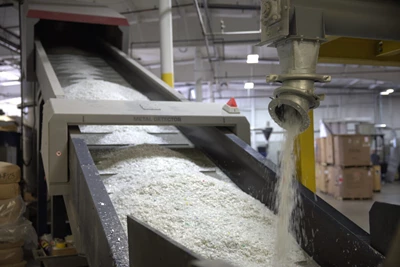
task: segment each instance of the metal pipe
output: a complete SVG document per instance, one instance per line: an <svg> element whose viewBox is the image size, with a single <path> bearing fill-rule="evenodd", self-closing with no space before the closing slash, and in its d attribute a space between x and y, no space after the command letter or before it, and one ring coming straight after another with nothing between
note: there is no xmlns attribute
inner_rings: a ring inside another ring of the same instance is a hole
<svg viewBox="0 0 400 267"><path fill-rule="evenodd" d="M235 96L235 99L249 99L254 98L259 99L263 98L270 99L272 96L272 94L267 94L269 95L262 95L246 96ZM352 94L334 93L329 93L325 95L328 96L345 96L354 95L356 94ZM374 92L358 92L356 93L357 97L359 95L376 95L376 93ZM232 97L231 96L227 97L221 96L220 97L216 97L213 99L218 100L228 100ZM206 97L202 99L204 100L203 101L209 100L211 98ZM400 97L400 95L394 95L390 97Z"/></svg>
<svg viewBox="0 0 400 267"><path fill-rule="evenodd" d="M223 32L210 33L206 33L206 35L212 36L211 35L217 36L228 35L242 35L255 34L259 34L261 33L261 29L257 30L249 31L239 31L227 32L223 31Z"/></svg>
<svg viewBox="0 0 400 267"><path fill-rule="evenodd" d="M260 10L260 6L258 5L240 5L234 4L236 5L228 4L208 4L207 8L212 9L232 10ZM151 8L149 9L145 9L122 12L120 13L123 14L130 14L155 11L158 9L156 8ZM183 4L179 5L172 6L173 10L175 8L188 7L192 6L192 4ZM204 5L200 4L200 8L204 8Z"/></svg>
<svg viewBox="0 0 400 267"><path fill-rule="evenodd" d="M173 88L174 84L174 76L173 53L173 40L172 19L171 0L160 0L159 3L160 25L160 51L161 61L160 59L161 65L161 77L163 81Z"/></svg>
<svg viewBox="0 0 400 267"><path fill-rule="evenodd" d="M178 11L180 16L184 23L184 27L186 36L188 38L190 37L187 23L185 15L185 11L181 9L180 5L179 0L175 0L175 4L176 3L178 7Z"/></svg>
<svg viewBox="0 0 400 267"><path fill-rule="evenodd" d="M253 44L253 45L260 42L260 38L256 39L238 40L225 40L222 38L216 38L215 40L215 44L221 44L225 45L234 44ZM194 46L201 45L202 42L204 42L204 39L186 39L182 40L174 40L174 47L184 46L185 47L190 46L188 45ZM131 49L134 48L141 48L143 47L148 48L154 48L159 47L159 41L149 41L145 42L131 42Z"/></svg>
<svg viewBox="0 0 400 267"><path fill-rule="evenodd" d="M294 13L294 9L298 6L306 7L323 10L323 17L325 32L328 35L333 35L338 36L385 40L400 40L400 32L399 28L400 18L400 6L398 2L389 0L383 1L340 0L292 0L291 6L292 8L291 12Z"/></svg>
<svg viewBox="0 0 400 267"><path fill-rule="evenodd" d="M211 19L209 14L208 7L208 2L207 0L203 0L204 12L205 17L206 21L207 27L208 28L210 33L211 33L211 42L213 46L214 53L213 56L219 58L219 52L217 48L216 47L215 42L215 38L213 34L212 33ZM205 35L207 35L207 32L205 32ZM217 67L216 65L215 67Z"/></svg>
<svg viewBox="0 0 400 267"><path fill-rule="evenodd" d="M206 50L209 61L210 67L214 78L215 75L215 71L213 63L211 60L211 57L209 49L209 43L208 39L206 35L206 29L204 24L199 6L198 0L194 0L194 2L199 20L202 31L206 45ZM163 0L159 0L161 1Z"/></svg>

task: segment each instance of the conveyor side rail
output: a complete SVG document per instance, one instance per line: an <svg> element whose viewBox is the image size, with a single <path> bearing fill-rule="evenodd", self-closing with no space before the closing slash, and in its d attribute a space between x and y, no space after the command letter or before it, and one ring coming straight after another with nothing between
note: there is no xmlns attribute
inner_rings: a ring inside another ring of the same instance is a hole
<svg viewBox="0 0 400 267"><path fill-rule="evenodd" d="M112 266L121 267L125 267L129 266L128 251L128 243L127 238L113 205L110 199L89 151L84 140L70 135L69 142L69 162L70 184L70 195L64 195L64 199L67 210L72 232L74 236L76 245L78 252L83 253L86 257L90 266L102 266L107 267Z"/></svg>

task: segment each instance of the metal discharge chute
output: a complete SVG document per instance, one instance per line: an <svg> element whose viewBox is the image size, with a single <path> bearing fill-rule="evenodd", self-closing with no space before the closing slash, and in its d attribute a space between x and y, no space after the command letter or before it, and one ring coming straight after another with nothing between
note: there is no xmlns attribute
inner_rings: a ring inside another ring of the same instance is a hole
<svg viewBox="0 0 400 267"><path fill-rule="evenodd" d="M400 40L400 35L397 27L399 20L397 15L400 10L400 6L394 1L365 1L353 0L349 1L337 0L264 0L261 3L261 41L259 45L269 45L277 48L282 74L278 75L268 75L267 82L281 82L282 86L275 90L273 98L269 105L269 113L279 126L283 126L283 114L293 108L298 118L302 123L301 131L306 130L310 124L308 111L317 108L323 97L314 93L314 82L330 82L331 76L316 74L316 67L318 59L319 50L322 43L327 41L327 35L384 40Z"/></svg>

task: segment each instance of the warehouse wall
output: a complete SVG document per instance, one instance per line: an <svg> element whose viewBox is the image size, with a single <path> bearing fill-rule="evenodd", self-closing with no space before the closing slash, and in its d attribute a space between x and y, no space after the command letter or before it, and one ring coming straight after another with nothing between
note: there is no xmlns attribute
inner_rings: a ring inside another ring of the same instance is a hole
<svg viewBox="0 0 400 267"><path fill-rule="evenodd" d="M319 136L319 124L321 119L350 119L368 121L372 123L384 123L393 128L397 129L398 136L400 136L400 116L394 116L390 114L400 114L400 97L395 95L382 97L382 122L379 121L379 110L378 105L379 97L375 94L358 94L355 92L351 94L333 95L327 95L319 108L314 111L314 122L315 138ZM283 138L283 129L278 126L271 118L268 112L267 108L270 101L269 97L270 93L262 90L223 90L214 94L215 98L215 102L226 103L230 97L235 97L242 114L246 116L251 125L252 131L252 148L259 146L265 145L265 140L263 135L260 130L254 130L265 128L268 123L275 130L271 136L269 148L270 153L268 157L276 163L278 153L280 149L280 143ZM209 98L209 91L205 87L203 96ZM251 98L258 95L263 95L263 97ZM254 113L251 111L254 105Z"/></svg>

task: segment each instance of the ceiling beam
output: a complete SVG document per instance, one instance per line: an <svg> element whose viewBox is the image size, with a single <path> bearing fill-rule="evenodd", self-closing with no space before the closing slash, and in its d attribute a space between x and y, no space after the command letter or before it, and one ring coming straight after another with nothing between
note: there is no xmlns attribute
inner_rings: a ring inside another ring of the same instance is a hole
<svg viewBox="0 0 400 267"><path fill-rule="evenodd" d="M9 34L18 39L20 39L20 36L9 30L8 29L1 26L0 25L0 30L4 31L5 33Z"/></svg>
<svg viewBox="0 0 400 267"><path fill-rule="evenodd" d="M0 37L0 46L4 47L4 48L8 49L13 52L20 53L20 46L12 42L1 36Z"/></svg>
<svg viewBox="0 0 400 267"><path fill-rule="evenodd" d="M1 3L0 6L0 8L13 7L13 3Z"/></svg>

